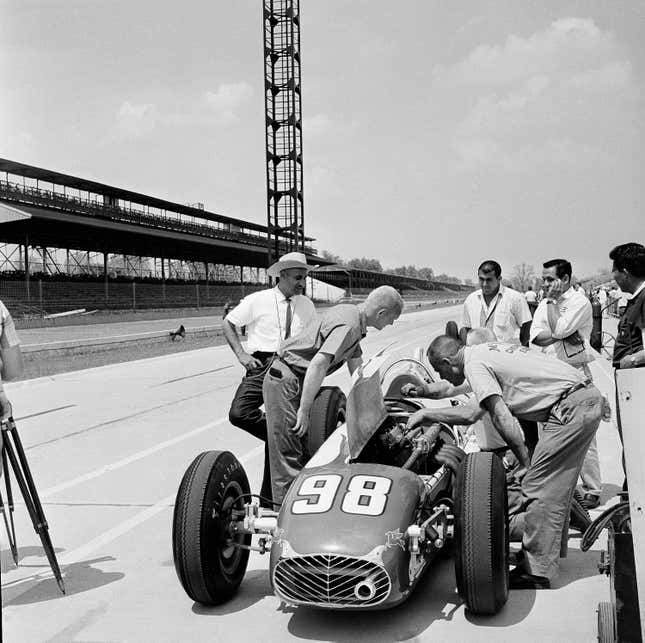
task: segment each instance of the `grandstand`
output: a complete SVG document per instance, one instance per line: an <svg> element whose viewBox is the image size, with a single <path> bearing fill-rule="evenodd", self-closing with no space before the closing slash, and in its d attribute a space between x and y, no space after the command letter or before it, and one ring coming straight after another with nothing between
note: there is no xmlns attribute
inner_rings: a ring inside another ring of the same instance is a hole
<svg viewBox="0 0 645 643"><path fill-rule="evenodd" d="M235 302L245 295L267 285L268 246L269 228L205 210L202 205L184 205L101 183L5 159L0 160L0 236L0 298L19 316L39 316L79 309L124 309L220 306L228 300ZM320 266L313 276L323 282L345 289L350 296L358 296L379 285L390 284L409 298L434 300L442 294L460 293L470 288L456 284L444 284L390 274L333 266L317 255L312 238L306 236L304 250L309 262ZM289 251L289 238L280 245L280 254Z"/></svg>

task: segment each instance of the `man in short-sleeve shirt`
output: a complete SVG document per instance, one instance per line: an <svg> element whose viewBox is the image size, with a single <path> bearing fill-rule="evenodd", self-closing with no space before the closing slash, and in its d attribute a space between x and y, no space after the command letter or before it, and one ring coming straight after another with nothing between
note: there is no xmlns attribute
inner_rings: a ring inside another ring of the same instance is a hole
<svg viewBox="0 0 645 643"><path fill-rule="evenodd" d="M442 336L433 341L429 349L430 362L441 377L454 385L461 385L466 378L479 404L479 410L468 405L443 409L424 409L414 414L408 423L409 428L425 421L444 421L455 424L473 423L487 410L496 428L526 469L521 484L520 498L509 504L517 509L510 517L510 531L522 535L522 560L511 574L511 587L517 589L542 589L550 587L550 579L557 575L559 557L565 555L568 514L574 489L585 454L600 422L602 398L599 392L583 373L561 361L525 348L503 343L490 343L465 347L453 338ZM525 445L517 437L512 416L519 419L545 422L544 429L530 461Z"/></svg>
<svg viewBox="0 0 645 643"><path fill-rule="evenodd" d="M480 289L470 294L464 302L462 320L462 326L469 330L475 328L488 328L494 333L498 341L528 345L529 330L532 317L526 300L522 294L502 284L502 272L500 264L495 261L487 260L481 264L478 270Z"/></svg>
<svg viewBox="0 0 645 643"><path fill-rule="evenodd" d="M283 343L264 380L263 391L266 412L273 496L274 502L281 503L291 483L311 455L306 441L311 407L325 376L337 370L346 362L351 373L362 363L360 341L365 335L368 326L380 330L393 323L401 314L403 302L398 292L389 286L383 286L371 292L364 303L358 305L342 304L328 310L298 335Z"/></svg>

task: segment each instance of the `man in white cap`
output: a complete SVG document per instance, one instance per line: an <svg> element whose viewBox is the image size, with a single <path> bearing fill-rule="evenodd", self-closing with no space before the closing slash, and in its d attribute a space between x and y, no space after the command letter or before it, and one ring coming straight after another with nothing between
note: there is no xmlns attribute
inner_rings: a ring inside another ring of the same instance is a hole
<svg viewBox="0 0 645 643"><path fill-rule="evenodd" d="M271 480L267 441L266 415L259 409L264 404L262 389L264 376L281 342L297 334L316 317L314 306L310 299L304 295L307 272L316 266L307 265L306 256L298 251L286 254L268 268L267 275L280 279L276 287L252 293L245 298L224 317L223 330L225 338L246 372L234 396L229 413L229 421L235 426L244 430L265 442L265 463L260 495L267 500L262 501L262 506L270 506L271 495ZM246 350L242 345L237 329L245 326L247 330Z"/></svg>

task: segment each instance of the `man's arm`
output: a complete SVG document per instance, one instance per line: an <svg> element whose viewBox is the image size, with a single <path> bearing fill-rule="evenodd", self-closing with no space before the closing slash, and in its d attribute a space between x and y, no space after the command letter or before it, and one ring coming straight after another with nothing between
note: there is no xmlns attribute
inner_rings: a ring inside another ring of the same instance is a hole
<svg viewBox="0 0 645 643"><path fill-rule="evenodd" d="M303 436L307 433L309 426L309 416L311 407L325 377L332 359L330 354L318 352L312 359L305 374L301 396L300 404L296 418L296 424L290 430L299 437Z"/></svg>
<svg viewBox="0 0 645 643"><path fill-rule="evenodd" d="M239 338L236 327L225 318L222 325L225 338L228 344L231 348L239 361L247 370L262 367L262 362L246 352L243 347Z"/></svg>
<svg viewBox="0 0 645 643"><path fill-rule="evenodd" d="M450 397L454 397L461 394L466 394L471 392L471 388L467 381L458 386L455 386L446 380L440 380L436 382L427 382L421 385L409 384L404 385L401 389L401 394L405 396L414 397L419 397L431 399L442 399Z"/></svg>
<svg viewBox="0 0 645 643"><path fill-rule="evenodd" d="M440 422L451 425L468 425L472 424L482 417L484 411L474 400L463 405L445 407L433 409L428 408L420 410L411 415L407 423L407 430L409 430L423 424L427 424L435 422Z"/></svg>
<svg viewBox="0 0 645 643"><path fill-rule="evenodd" d="M506 442L523 467L527 467L531 464L528 450L522 438L515 429L516 426L512 415L503 399L500 395L490 395L482 401L482 405L489 413L493 421L493 424L502 437Z"/></svg>
<svg viewBox="0 0 645 643"><path fill-rule="evenodd" d="M548 321L552 337L557 340L565 339L576 332L584 323L586 318L591 317L591 306L586 298L580 301L580 305L576 306L570 306L566 312L561 315L558 305L554 303L547 306L548 316Z"/></svg>

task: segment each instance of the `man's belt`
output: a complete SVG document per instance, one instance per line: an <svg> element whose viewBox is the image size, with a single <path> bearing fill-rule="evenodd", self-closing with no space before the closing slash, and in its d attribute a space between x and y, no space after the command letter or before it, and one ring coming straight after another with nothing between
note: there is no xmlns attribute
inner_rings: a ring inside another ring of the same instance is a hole
<svg viewBox="0 0 645 643"><path fill-rule="evenodd" d="M570 396L572 394L580 390L589 386L593 383L591 379L587 379L574 385L571 388L564 392L558 400L558 403Z"/></svg>
<svg viewBox="0 0 645 643"><path fill-rule="evenodd" d="M262 360L266 360L274 357L276 353L274 352L273 352L256 351L252 353L252 357Z"/></svg>

